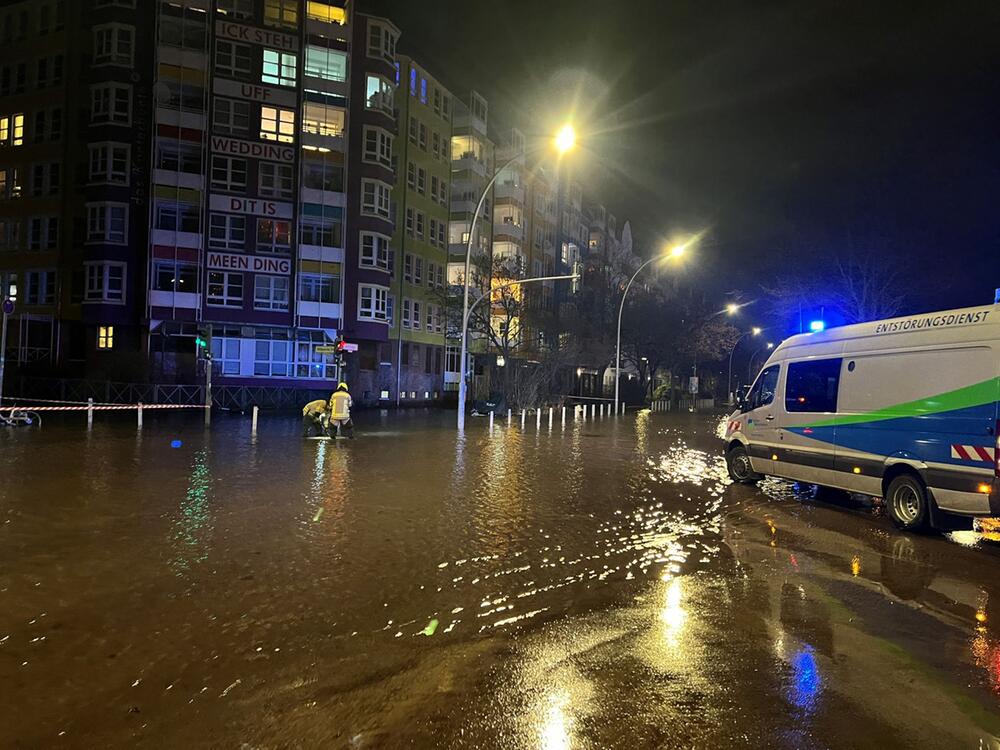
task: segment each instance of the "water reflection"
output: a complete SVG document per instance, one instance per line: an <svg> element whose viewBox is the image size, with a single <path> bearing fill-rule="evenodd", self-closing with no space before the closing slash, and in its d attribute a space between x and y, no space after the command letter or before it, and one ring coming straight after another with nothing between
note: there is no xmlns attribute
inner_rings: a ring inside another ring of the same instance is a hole
<svg viewBox="0 0 1000 750"><path fill-rule="evenodd" d="M560 689L549 694L546 699L547 707L544 718L540 728L540 744L543 750L567 750L570 746L570 720L565 713L569 702L569 695L567 691Z"/></svg>
<svg viewBox="0 0 1000 750"><path fill-rule="evenodd" d="M195 453L185 495L174 523L173 540L176 554L170 563L176 574L189 570L192 564L204 561L207 557L207 538L212 528L209 510L210 488L210 471L208 465L208 449L201 449Z"/></svg>
<svg viewBox="0 0 1000 750"><path fill-rule="evenodd" d="M664 594L663 606L659 614L659 618L664 624L664 637L667 644L670 648L676 648L678 644L678 638L687 616L686 612L682 604L683 593L682 588L682 578L674 577L669 582Z"/></svg>
<svg viewBox="0 0 1000 750"><path fill-rule="evenodd" d="M810 713L815 710L821 687L821 681L819 668L815 655L811 646L805 645L791 657L792 681L789 697L792 703L801 709Z"/></svg>

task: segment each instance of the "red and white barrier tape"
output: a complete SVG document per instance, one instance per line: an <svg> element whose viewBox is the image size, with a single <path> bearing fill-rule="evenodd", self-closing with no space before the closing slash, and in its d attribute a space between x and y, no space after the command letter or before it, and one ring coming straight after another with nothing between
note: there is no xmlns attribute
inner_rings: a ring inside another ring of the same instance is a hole
<svg viewBox="0 0 1000 750"><path fill-rule="evenodd" d="M100 405L67 406L0 406L0 411L23 411L30 412L53 411L86 411L91 410L95 411L118 410L136 410L140 408L139 404L129 405ZM154 409L206 409L206 405L143 404L141 407L143 411Z"/></svg>

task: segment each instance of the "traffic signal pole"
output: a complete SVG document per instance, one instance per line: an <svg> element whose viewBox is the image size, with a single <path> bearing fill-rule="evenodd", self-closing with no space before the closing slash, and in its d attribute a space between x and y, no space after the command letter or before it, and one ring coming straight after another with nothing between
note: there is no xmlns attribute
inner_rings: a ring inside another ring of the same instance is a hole
<svg viewBox="0 0 1000 750"><path fill-rule="evenodd" d="M212 324L207 324L205 331L205 338L204 345L206 367L205 378L205 399L204 422L207 427L211 422L212 392L212 372L213 368L212 347Z"/></svg>

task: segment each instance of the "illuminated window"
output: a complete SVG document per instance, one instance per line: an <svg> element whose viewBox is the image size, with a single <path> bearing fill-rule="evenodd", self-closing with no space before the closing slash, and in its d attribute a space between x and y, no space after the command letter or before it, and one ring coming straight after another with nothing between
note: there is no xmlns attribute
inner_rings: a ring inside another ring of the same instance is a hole
<svg viewBox="0 0 1000 750"><path fill-rule="evenodd" d="M347 14L346 9L315 0L308 0L307 5L307 16L312 19L324 22L344 25L347 21Z"/></svg>
<svg viewBox="0 0 1000 750"><path fill-rule="evenodd" d="M390 114L393 112L393 86L388 80L375 75L368 75L366 83L366 107L370 109L378 109Z"/></svg>
<svg viewBox="0 0 1000 750"><path fill-rule="evenodd" d="M265 106L261 108L260 135L261 139L290 143L294 142L295 124L295 111Z"/></svg>
<svg viewBox="0 0 1000 750"><path fill-rule="evenodd" d="M304 105L302 131L308 133L334 137L341 136L344 130L345 122L345 114L344 109L306 101Z"/></svg>
<svg viewBox="0 0 1000 750"><path fill-rule="evenodd" d="M23 145L24 133L24 114L15 114L15 115L0 117L0 145L5 145L18 146Z"/></svg>
<svg viewBox="0 0 1000 750"><path fill-rule="evenodd" d="M98 331L97 348L103 350L109 350L113 348L114 338L114 326L99 326Z"/></svg>
<svg viewBox="0 0 1000 750"><path fill-rule="evenodd" d="M305 65L304 75L340 82L345 81L347 76L347 54L341 51L311 45L306 48Z"/></svg>
<svg viewBox="0 0 1000 750"><path fill-rule="evenodd" d="M264 49L261 82L293 87L296 85L297 56L293 54L269 49Z"/></svg>
<svg viewBox="0 0 1000 750"><path fill-rule="evenodd" d="M280 25L293 26L297 25L299 2L298 0L265 0L264 7L264 20L266 25Z"/></svg>
<svg viewBox="0 0 1000 750"><path fill-rule="evenodd" d="M290 222L286 220L281 220L257 218L257 250L260 252L287 253L290 248L291 231Z"/></svg>

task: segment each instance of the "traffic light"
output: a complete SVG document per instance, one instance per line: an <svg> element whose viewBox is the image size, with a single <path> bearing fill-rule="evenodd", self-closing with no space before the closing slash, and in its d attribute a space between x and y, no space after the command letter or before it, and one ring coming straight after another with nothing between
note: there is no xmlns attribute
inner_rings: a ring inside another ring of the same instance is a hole
<svg viewBox="0 0 1000 750"><path fill-rule="evenodd" d="M208 361L212 361L211 346L212 332L210 327L204 327L199 329L195 339L196 349L197 356L202 357Z"/></svg>
<svg viewBox="0 0 1000 750"><path fill-rule="evenodd" d="M207 339L202 338L200 334L195 340L196 346L200 349L207 349L208 345Z"/></svg>

